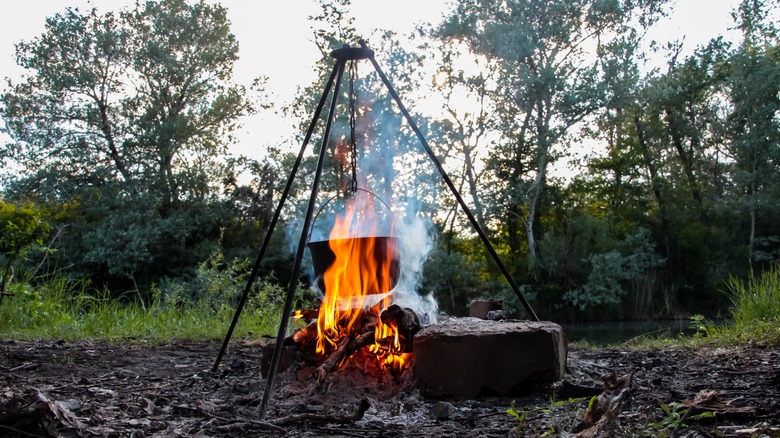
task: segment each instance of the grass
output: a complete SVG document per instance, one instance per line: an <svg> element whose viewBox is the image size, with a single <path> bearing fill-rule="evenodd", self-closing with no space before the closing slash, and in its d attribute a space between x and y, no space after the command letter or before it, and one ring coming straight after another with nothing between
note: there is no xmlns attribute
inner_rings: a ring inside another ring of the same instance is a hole
<svg viewBox="0 0 780 438"><path fill-rule="evenodd" d="M734 278L730 279L727 285L733 307L732 314L735 325L742 327L751 327L757 322L780 322L780 265L776 265L771 269L765 272L759 277L752 276L746 283Z"/></svg>
<svg viewBox="0 0 780 438"><path fill-rule="evenodd" d="M726 284L727 290L732 306L730 310L731 323L719 325L705 322L701 329L705 335L722 339L731 343L744 343L764 345L780 345L780 265L776 264L771 268L765 271L759 276L752 275L746 282L732 277Z"/></svg>
<svg viewBox="0 0 780 438"><path fill-rule="evenodd" d="M172 339L191 340L222 340L233 317L236 299L243 289L243 282L232 280L228 273L204 266L205 291L198 300L181 299L181 295L160 293L146 306L137 301L121 302L91 289L86 282L57 278L37 287L24 283L9 284L10 297L5 297L0 308L0 339L99 339L116 342L132 339L140 339L153 342L164 342ZM660 335L633 341L623 346L634 348L651 348L698 347L708 345L780 345L780 265L776 265L759 276L753 276L747 282L732 277L726 284L726 292L731 300L730 319L725 323L714 323L699 315L690 318L695 334L671 338ZM276 333L281 316L283 289L264 281L255 288L234 332L233 339Z"/></svg>
<svg viewBox="0 0 780 438"><path fill-rule="evenodd" d="M15 295L5 298L0 306L0 339L100 339L112 342L139 339L154 342L164 342L172 339L191 340L215 340L223 338L233 318L235 306L227 300L216 303L213 297L193 303L171 303L159 298L146 306L136 302L123 302L109 298L107 294L90 290L85 282L56 279L35 288L26 283L17 283L10 286L9 291ZM276 333L281 313L278 287L263 286L254 289L255 294L261 295L251 301L244 309L234 332L233 339ZM273 301L262 294L275 295Z"/></svg>
<svg viewBox="0 0 780 438"><path fill-rule="evenodd" d="M750 279L744 280L732 277L726 283L726 292L731 304L728 321L722 322L713 322L700 315L690 316L690 323L695 332L692 336L682 336L673 339L661 336L653 338L649 337L635 341L626 346L640 348L662 348L685 347L694 348L707 345L728 346L780 346L780 264L776 264L758 276L751 274Z"/></svg>

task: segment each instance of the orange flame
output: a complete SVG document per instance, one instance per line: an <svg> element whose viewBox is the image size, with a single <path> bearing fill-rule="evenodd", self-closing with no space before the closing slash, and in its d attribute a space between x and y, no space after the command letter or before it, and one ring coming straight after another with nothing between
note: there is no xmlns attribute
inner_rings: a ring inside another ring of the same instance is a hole
<svg viewBox="0 0 780 438"><path fill-rule="evenodd" d="M353 237L356 231L349 228L359 221L364 228L369 224L376 224L377 220L372 207L365 202L360 203L361 197L355 197L348 202L344 216L337 217L329 238L329 245L336 258L322 276L326 294L318 312L316 353L327 354L335 349L345 336L359 336L359 329L365 331L364 324L376 321L375 342L369 349L376 357L392 370L401 371L411 355L403 352L403 340L399 336L397 328L382 323L379 317L382 311L391 304L391 297L387 294L393 287L391 273L395 250L391 241L381 242L375 237ZM364 233L375 234L376 227L372 230L360 230ZM390 344L387 339L395 339Z"/></svg>
<svg viewBox="0 0 780 438"><path fill-rule="evenodd" d="M380 321L375 329L375 343L369 347L369 351L375 354L382 362L385 366L389 368L394 375L399 375L412 355L412 353L405 352L405 340L400 334L397 326L394 323L386 324Z"/></svg>

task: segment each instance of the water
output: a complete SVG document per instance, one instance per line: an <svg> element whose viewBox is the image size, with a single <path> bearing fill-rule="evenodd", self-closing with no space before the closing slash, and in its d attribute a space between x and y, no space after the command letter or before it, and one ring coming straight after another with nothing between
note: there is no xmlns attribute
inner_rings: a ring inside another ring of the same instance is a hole
<svg viewBox="0 0 780 438"><path fill-rule="evenodd" d="M580 341L599 347L614 345L642 336L659 337L676 337L682 334L689 335L694 333L689 320L660 320L656 321L617 321L567 324L561 324L568 342Z"/></svg>

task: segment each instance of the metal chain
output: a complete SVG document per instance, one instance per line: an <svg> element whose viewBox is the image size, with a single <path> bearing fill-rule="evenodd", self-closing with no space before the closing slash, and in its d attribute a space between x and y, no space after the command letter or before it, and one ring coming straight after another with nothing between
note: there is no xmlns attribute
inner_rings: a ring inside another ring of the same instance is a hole
<svg viewBox="0 0 780 438"><path fill-rule="evenodd" d="M355 130L356 124L356 97L354 84L357 74L357 64L354 60L350 61L349 74L349 106L350 141L351 153L351 163L352 179L350 188L354 192L358 190L357 175L357 150Z"/></svg>

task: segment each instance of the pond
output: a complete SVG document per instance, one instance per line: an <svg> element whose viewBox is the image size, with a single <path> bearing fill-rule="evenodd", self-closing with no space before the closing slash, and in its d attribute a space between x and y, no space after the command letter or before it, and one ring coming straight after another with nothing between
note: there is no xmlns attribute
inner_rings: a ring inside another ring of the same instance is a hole
<svg viewBox="0 0 780 438"><path fill-rule="evenodd" d="M694 333L689 320L685 319L672 320L636 321L616 321L583 323L561 324L568 342L584 342L597 347L613 346L641 336L660 337L676 337L684 334L689 335Z"/></svg>

